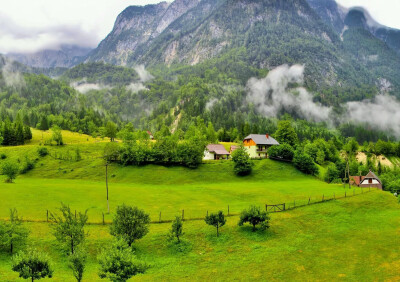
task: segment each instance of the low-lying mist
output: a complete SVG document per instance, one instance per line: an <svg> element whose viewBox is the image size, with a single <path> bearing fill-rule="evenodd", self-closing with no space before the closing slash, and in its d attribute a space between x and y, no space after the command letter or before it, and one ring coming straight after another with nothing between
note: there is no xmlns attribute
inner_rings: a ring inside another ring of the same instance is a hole
<svg viewBox="0 0 400 282"><path fill-rule="evenodd" d="M380 94L371 100L348 102L342 105L344 110L342 116L335 116L331 107L327 107L313 101L313 95L302 86L304 81L304 65L282 65L269 72L267 76L261 79L255 78L251 78L247 84L247 102L252 104L256 107L257 111L267 117L276 117L283 112L290 112L309 121L326 122L331 126L334 124L333 120L343 123L351 122L357 124L365 124L374 129L387 131L399 138L400 136L400 102L395 98L386 94Z"/></svg>

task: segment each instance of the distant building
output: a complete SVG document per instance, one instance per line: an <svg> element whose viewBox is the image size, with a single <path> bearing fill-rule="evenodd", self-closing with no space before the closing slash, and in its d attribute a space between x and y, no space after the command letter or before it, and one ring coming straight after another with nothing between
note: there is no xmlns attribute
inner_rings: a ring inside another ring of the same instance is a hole
<svg viewBox="0 0 400 282"><path fill-rule="evenodd" d="M239 146L235 145L231 145L230 148L230 152L228 152L232 155L233 152L239 148Z"/></svg>
<svg viewBox="0 0 400 282"><path fill-rule="evenodd" d="M228 159L230 155L230 153L226 150L224 146L220 144L209 144L206 148L205 152L204 153L204 160L211 160Z"/></svg>
<svg viewBox="0 0 400 282"><path fill-rule="evenodd" d="M279 145L279 143L273 138L267 134L262 135L256 134L251 134L245 138L244 139L243 144L245 148L249 154L251 158L267 158L267 151L270 147L275 145Z"/></svg>
<svg viewBox="0 0 400 282"><path fill-rule="evenodd" d="M382 183L380 179L371 171L369 171L369 173L365 176L350 176L350 184L353 185L360 187L367 188L365 187L377 188L382 190Z"/></svg>
<svg viewBox="0 0 400 282"><path fill-rule="evenodd" d="M150 140L154 140L154 138L153 134L149 131L147 131L147 133L149 136Z"/></svg>

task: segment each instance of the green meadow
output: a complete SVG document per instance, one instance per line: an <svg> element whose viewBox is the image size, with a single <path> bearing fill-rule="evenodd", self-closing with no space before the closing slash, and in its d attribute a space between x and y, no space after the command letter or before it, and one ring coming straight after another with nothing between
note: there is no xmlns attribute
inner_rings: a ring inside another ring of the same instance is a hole
<svg viewBox="0 0 400 282"><path fill-rule="evenodd" d="M231 161L203 163L198 169L149 165L140 167L125 167L113 164L109 166L108 173L111 214L107 213L104 161L100 157L105 143L82 135L72 134L66 138L67 145L62 147L48 147L50 155L42 158L37 153L41 132L36 132L32 144L19 147L0 148L0 152L8 157L0 163L12 159L22 162L26 156L35 160L35 168L26 174L20 176L11 184L7 184L0 178L0 219L6 219L10 208L17 208L30 232L28 244L48 253L54 262L55 273L52 281L75 281L67 265L67 257L59 248L46 220L46 210L54 212L61 202L68 203L73 210L82 211L88 209L89 219L87 245L89 257L84 281L98 281L96 258L101 248L110 243L109 225L116 207L123 203L137 206L149 213L153 221L167 221L184 212L184 242L179 245L167 241L167 234L170 227L168 222L151 224L149 234L134 243L137 256L151 266L145 273L134 277L132 281L179 281L268 280L370 281L381 280L392 281L399 280L400 249L398 237L400 233L400 211L397 199L388 193L374 190L370 192L345 188L341 185L330 185L299 172L289 164L269 160L255 161L253 174L247 177L235 177ZM345 194L354 196L271 214L271 227L265 231L252 232L250 226L238 227L238 213L250 205L258 205L286 203L289 208L336 197L341 197ZM216 238L215 229L205 224L203 218L207 212L222 210L227 214L229 205L229 215L226 226L221 228L221 236ZM16 273L11 271L9 253L0 252L0 281L19 281ZM75 161L72 157L78 146L83 160ZM106 224L101 225L104 212Z"/></svg>

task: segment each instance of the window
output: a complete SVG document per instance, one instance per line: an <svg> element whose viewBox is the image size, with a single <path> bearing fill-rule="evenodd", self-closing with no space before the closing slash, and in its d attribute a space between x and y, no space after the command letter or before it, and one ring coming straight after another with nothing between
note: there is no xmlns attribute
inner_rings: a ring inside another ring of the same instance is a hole
<svg viewBox="0 0 400 282"><path fill-rule="evenodd" d="M372 179L368 179L368 183L371 184L372 184Z"/></svg>

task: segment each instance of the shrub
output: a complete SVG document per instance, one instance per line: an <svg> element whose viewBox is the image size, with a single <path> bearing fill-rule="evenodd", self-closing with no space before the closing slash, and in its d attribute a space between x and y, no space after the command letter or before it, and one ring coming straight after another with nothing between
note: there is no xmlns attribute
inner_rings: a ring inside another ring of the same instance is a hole
<svg viewBox="0 0 400 282"><path fill-rule="evenodd" d="M6 154L2 153L0 155L0 159L4 160L5 159L7 158Z"/></svg>
<svg viewBox="0 0 400 282"><path fill-rule="evenodd" d="M131 277L140 273L144 273L147 267L145 264L137 260L132 249L125 241L120 239L114 242L111 247L102 250L102 251L98 258L99 264L100 264L99 277L103 279L108 278L109 280L117 282L122 281L126 281L131 278Z"/></svg>
<svg viewBox="0 0 400 282"><path fill-rule="evenodd" d="M61 203L61 207L59 209L62 215L60 216L50 213L50 218L53 222L53 233L57 240L67 248L70 250L71 254L74 254L75 249L84 241L86 235L84 231L84 227L88 219L87 212L86 210L84 214L80 213L76 216L74 215L69 206L64 205L66 204Z"/></svg>
<svg viewBox="0 0 400 282"><path fill-rule="evenodd" d="M183 234L183 222L180 216L176 216L173 222L172 223L170 234L171 239L172 238L176 237L179 244L180 241L180 238Z"/></svg>
<svg viewBox="0 0 400 282"><path fill-rule="evenodd" d="M26 156L24 161L20 170L20 174L24 174L28 172L34 168L35 167L35 163Z"/></svg>
<svg viewBox="0 0 400 282"><path fill-rule="evenodd" d="M17 177L19 169L19 167L17 163L10 161L6 162L5 162L2 167L3 174L6 175L6 179L5 181L9 183L12 183L15 178Z"/></svg>
<svg viewBox="0 0 400 282"><path fill-rule="evenodd" d="M216 227L217 231L217 238L219 235L219 228L225 225L226 221L225 217L222 211L220 211L216 214L212 213L211 214L206 216L205 218L205 222L209 225Z"/></svg>
<svg viewBox="0 0 400 282"><path fill-rule="evenodd" d="M45 147L39 147L37 151L40 157L44 157L48 155L48 153L49 153L47 148Z"/></svg>
<svg viewBox="0 0 400 282"><path fill-rule="evenodd" d="M147 234L149 230L148 226L150 222L150 218L148 214L141 210L136 207L132 207L124 205L118 207L112 223L110 230L111 235L121 238L126 241L130 247L134 241L143 237Z"/></svg>
<svg viewBox="0 0 400 282"><path fill-rule="evenodd" d="M12 270L19 273L19 277L26 279L30 279L32 281L47 277L52 278L53 272L48 256L36 250L32 249L25 252L21 252L13 257L12 262Z"/></svg>
<svg viewBox="0 0 400 282"><path fill-rule="evenodd" d="M85 267L87 256L85 252L81 250L77 250L75 253L69 256L69 267L72 271L75 278L78 282L82 281L84 270L85 272Z"/></svg>
<svg viewBox="0 0 400 282"><path fill-rule="evenodd" d="M315 175L318 174L318 168L311 157L307 154L303 152L300 150L296 150L293 160L294 166L301 171L307 174Z"/></svg>
<svg viewBox="0 0 400 282"><path fill-rule="evenodd" d="M290 161L294 160L293 159L294 153L294 149L288 144L281 144L283 145L273 146L268 149L268 153L269 157L279 159Z"/></svg>
<svg viewBox="0 0 400 282"><path fill-rule="evenodd" d="M9 250L11 254L12 254L16 245L24 245L28 236L29 232L26 227L22 226L22 218L18 216L18 213L16 209L10 209L10 217L8 222L0 222L0 246L1 246Z"/></svg>
<svg viewBox="0 0 400 282"><path fill-rule="evenodd" d="M269 228L269 222L270 218L266 211L261 211L260 207L252 206L247 210L245 210L241 212L240 219L238 224L239 226L243 226L243 224L247 222L253 225L253 233L256 229L256 225L257 225L261 224L261 228L265 230L267 228Z"/></svg>
<svg viewBox="0 0 400 282"><path fill-rule="evenodd" d="M325 181L329 183L331 183L337 179L339 178L339 171L336 166L336 165L332 163L328 165L327 168L325 175Z"/></svg>
<svg viewBox="0 0 400 282"><path fill-rule="evenodd" d="M243 176L251 174L252 170L253 163L251 161L249 155L245 150L243 146L241 146L241 147L234 151L232 155L232 159L234 163L234 172L238 175Z"/></svg>

